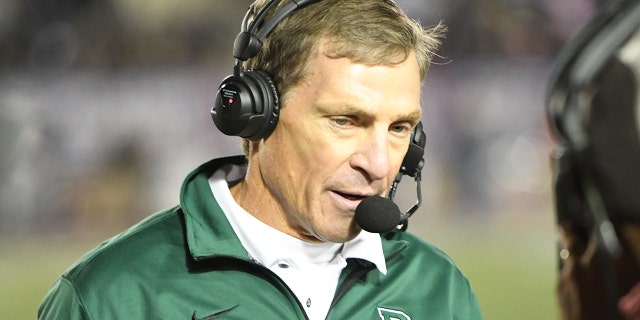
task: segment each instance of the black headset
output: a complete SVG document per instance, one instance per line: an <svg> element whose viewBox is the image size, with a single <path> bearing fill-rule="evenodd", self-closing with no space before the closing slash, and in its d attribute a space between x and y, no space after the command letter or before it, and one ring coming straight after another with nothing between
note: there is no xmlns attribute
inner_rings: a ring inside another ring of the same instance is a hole
<svg viewBox="0 0 640 320"><path fill-rule="evenodd" d="M255 15L253 3L249 8L243 19L241 30L234 42L233 54L236 59L233 75L229 75L223 80L218 89L214 106L211 110L211 116L217 128L226 135L237 136L252 140L258 140L268 136L273 130L278 122L280 106L279 95L274 81L270 74L262 70L252 70L244 71L243 62L257 55L261 49L263 41L279 23L294 11L319 0L291 0L275 12L269 20L265 21L266 14L277 4L279 0L271 0ZM410 146L401 166L400 173L414 177L419 176L424 163L423 157L426 140L421 122L412 130ZM247 22L251 16L255 16L252 22Z"/></svg>

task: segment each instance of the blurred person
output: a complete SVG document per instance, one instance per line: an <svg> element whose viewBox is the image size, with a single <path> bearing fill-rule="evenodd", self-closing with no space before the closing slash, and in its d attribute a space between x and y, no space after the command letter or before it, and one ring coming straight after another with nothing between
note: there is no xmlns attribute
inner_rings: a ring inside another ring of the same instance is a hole
<svg viewBox="0 0 640 320"><path fill-rule="evenodd" d="M38 311L39 319L219 319L483 319L479 305L467 278L447 255L430 244L405 231L409 213L402 214L392 201L395 185L404 174L417 178L418 186L425 138L421 126L421 85L445 27L441 24L426 29L406 16L391 0L258 1L249 8L234 46L234 74L222 80L211 115L217 127L227 135L242 137L245 155L215 159L194 170L183 182L179 205L153 215L94 249L65 272L46 296Z"/></svg>
<svg viewBox="0 0 640 320"><path fill-rule="evenodd" d="M559 265L558 296L562 319L619 319L640 320L640 198L637 191L640 184L640 2L636 0L612 1L592 18L565 48L559 57L551 83L547 110L557 145L553 158L555 203L559 236Z"/></svg>

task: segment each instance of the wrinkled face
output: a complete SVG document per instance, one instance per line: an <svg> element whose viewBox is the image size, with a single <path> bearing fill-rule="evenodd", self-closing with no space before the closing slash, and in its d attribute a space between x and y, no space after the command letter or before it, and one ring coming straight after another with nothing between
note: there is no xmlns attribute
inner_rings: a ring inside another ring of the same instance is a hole
<svg viewBox="0 0 640 320"><path fill-rule="evenodd" d="M420 90L421 82L416 57L410 56L402 64L385 66L371 66L356 64L345 58L333 59L320 53L311 59L305 79L288 93L282 107L279 122L274 132L257 146L256 156L251 158L252 165L257 165L264 185L266 195L273 203L267 210L271 216L268 223L281 231L308 241L320 241L343 242L353 239L361 230L354 221L354 213L357 206L364 197L385 194L398 171L408 147L412 127L421 119Z"/></svg>

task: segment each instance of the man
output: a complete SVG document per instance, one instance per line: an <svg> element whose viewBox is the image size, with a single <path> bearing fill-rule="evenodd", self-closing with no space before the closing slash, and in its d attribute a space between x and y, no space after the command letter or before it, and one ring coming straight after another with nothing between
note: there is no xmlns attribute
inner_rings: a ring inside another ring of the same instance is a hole
<svg viewBox="0 0 640 320"><path fill-rule="evenodd" d="M40 319L255 319L483 319L476 298L466 278L443 252L398 229L380 235L363 231L354 220L355 209L366 196L385 196L400 167L408 148L412 129L421 120L420 88L433 52L437 48L441 26L426 31L388 0L330 0L293 2L287 1L260 1L250 8L234 50L239 62L233 75L222 83L212 117L220 129L230 122L221 113L232 112L258 95L269 101L257 108L275 117L254 132L243 134L246 156L211 160L190 174L183 184L179 206L156 214L98 247L65 273L48 294L39 310ZM256 91L249 96L244 86Z"/></svg>

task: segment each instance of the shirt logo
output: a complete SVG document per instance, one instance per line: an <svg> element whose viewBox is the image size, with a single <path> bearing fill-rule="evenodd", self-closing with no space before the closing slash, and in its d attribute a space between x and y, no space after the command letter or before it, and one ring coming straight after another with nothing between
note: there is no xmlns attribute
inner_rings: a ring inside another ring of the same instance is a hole
<svg viewBox="0 0 640 320"><path fill-rule="evenodd" d="M378 307L377 309L381 320L411 320L411 317L402 311Z"/></svg>

